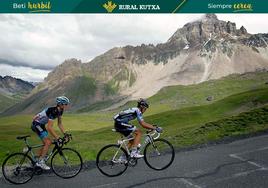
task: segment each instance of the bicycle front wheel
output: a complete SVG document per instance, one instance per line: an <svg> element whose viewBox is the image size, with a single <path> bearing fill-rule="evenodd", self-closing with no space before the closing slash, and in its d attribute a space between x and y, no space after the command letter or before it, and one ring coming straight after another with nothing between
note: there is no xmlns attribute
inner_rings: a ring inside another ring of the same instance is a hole
<svg viewBox="0 0 268 188"><path fill-rule="evenodd" d="M175 152L173 147L167 140L163 139L157 139L152 142L153 143L149 143L145 146L144 153L144 159L146 164L151 168L155 170L163 170L167 168L171 165L173 161L175 156Z"/></svg>
<svg viewBox="0 0 268 188"><path fill-rule="evenodd" d="M96 164L101 173L109 177L113 177L118 176L124 173L128 166L127 167L128 161L128 155L126 151L121 147L119 145L111 144L112 145L108 145L102 148L97 155Z"/></svg>
<svg viewBox="0 0 268 188"><path fill-rule="evenodd" d="M63 148L59 150L52 156L51 162L51 166L54 173L58 176L65 179L74 177L81 171L82 167L83 164L81 155L75 150L70 148Z"/></svg>
<svg viewBox="0 0 268 188"><path fill-rule="evenodd" d="M22 153L16 153L12 154L6 158L2 165L2 172L5 179L10 182L14 184L23 184L27 182L32 179L34 172L34 163L32 159L26 154Z"/></svg>

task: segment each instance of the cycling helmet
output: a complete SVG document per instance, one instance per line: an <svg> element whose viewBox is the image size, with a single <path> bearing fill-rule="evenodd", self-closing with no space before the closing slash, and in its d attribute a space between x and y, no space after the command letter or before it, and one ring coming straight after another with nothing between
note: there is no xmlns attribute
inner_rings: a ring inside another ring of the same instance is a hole
<svg viewBox="0 0 268 188"><path fill-rule="evenodd" d="M141 98L137 101L138 107L144 107L149 108L149 106L148 102L144 99Z"/></svg>
<svg viewBox="0 0 268 188"><path fill-rule="evenodd" d="M56 101L57 105L61 105L59 104L63 105L67 105L71 102L70 101L67 97L63 96L60 96L56 98Z"/></svg>

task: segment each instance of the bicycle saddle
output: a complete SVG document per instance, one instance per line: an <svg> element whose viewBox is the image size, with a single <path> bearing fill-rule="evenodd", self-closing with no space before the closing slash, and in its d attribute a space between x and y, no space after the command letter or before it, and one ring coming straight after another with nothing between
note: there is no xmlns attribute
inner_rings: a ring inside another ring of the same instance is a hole
<svg viewBox="0 0 268 188"><path fill-rule="evenodd" d="M16 137L16 139L21 140L22 139L26 139L24 138L30 137L30 135L26 135L24 136L20 136Z"/></svg>

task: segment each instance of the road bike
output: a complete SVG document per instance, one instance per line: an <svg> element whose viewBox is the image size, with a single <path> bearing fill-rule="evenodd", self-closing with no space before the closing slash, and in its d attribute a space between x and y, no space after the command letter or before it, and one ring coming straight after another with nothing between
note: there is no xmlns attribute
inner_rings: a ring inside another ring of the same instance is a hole
<svg viewBox="0 0 268 188"><path fill-rule="evenodd" d="M126 144L134 138L132 134L127 137L121 135L121 139L119 140L117 144L112 144L105 146L99 151L97 155L96 162L97 167L101 173L109 177L113 177L118 176L124 173L129 166L133 167L137 165L138 159L130 156L130 151ZM175 156L175 152L173 147L171 143L164 139L159 138L161 134L154 130L151 130L146 132L144 141L142 145L140 146L139 150L143 151L145 163L151 168L155 170L163 170L167 168L171 165L173 161ZM117 132L113 128L112 131Z"/></svg>
<svg viewBox="0 0 268 188"><path fill-rule="evenodd" d="M38 162L38 158L31 149L44 147L42 144L38 145L30 145L27 139L30 135L25 136L18 136L17 139L19 140L23 140L26 146L23 150L23 152L14 153L8 156L4 161L2 165L2 172L5 179L10 182L14 184L23 184L31 180L34 174L40 175L44 171L35 164ZM74 177L81 171L83 163L81 155L74 149L62 147L65 145L73 138L69 135L62 138L63 142L59 144L56 140L51 143L55 146L51 151L45 158L46 163L51 157L51 168L54 173L58 176L65 179Z"/></svg>

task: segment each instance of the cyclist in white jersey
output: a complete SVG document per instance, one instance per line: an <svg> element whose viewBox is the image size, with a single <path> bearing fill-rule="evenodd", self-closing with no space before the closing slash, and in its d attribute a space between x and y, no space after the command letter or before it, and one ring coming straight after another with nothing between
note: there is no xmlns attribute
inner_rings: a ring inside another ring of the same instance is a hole
<svg viewBox="0 0 268 188"><path fill-rule="evenodd" d="M141 99L136 102L138 103L137 107L135 107L122 111L116 115L114 117L115 124L114 124L116 131L121 133L122 134L127 137L128 136L132 133L133 133L134 139L129 142L128 146L131 150L131 157L137 158L141 158L144 156L138 152L137 146L140 144L142 133L142 131L135 126L129 124L129 121L133 120L137 118L137 119L139 123L143 128L155 130L159 132L163 132L161 127L157 127L151 124L145 122L142 115L146 110L149 106L148 102L144 99Z"/></svg>

